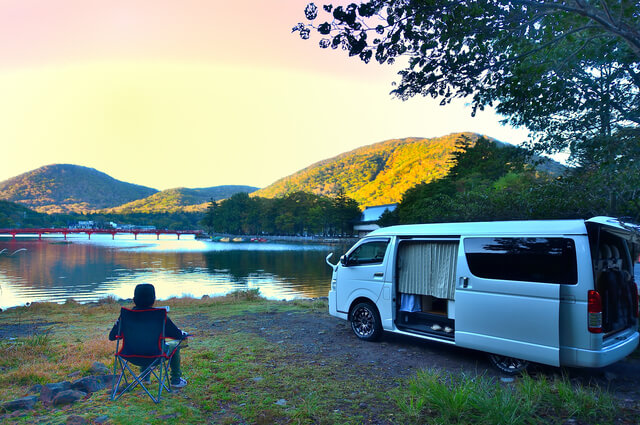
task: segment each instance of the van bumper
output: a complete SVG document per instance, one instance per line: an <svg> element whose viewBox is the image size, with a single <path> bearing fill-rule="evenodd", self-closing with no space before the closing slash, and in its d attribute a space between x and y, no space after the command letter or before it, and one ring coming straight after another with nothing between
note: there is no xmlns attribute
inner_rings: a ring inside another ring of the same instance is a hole
<svg viewBox="0 0 640 425"><path fill-rule="evenodd" d="M330 315L346 320L348 319L347 314L345 313L341 313L337 311L337 295L335 290L330 290L328 295L329 305L329 311Z"/></svg>
<svg viewBox="0 0 640 425"><path fill-rule="evenodd" d="M639 334L636 330L616 337L611 337L600 350L587 350L575 348L567 348L569 356L565 357L567 361L562 363L563 366L590 367L597 368L606 366L621 360L633 352L637 347L639 343ZM563 346L561 351L566 350Z"/></svg>

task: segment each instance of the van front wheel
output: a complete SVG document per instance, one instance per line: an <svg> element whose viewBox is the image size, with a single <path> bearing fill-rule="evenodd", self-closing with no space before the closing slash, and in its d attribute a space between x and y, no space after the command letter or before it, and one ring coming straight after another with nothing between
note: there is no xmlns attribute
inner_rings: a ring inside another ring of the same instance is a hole
<svg viewBox="0 0 640 425"><path fill-rule="evenodd" d="M381 336L382 328L381 321L377 310L375 306L368 302L363 302L354 306L351 312L351 328L358 338L369 341L377 340Z"/></svg>
<svg viewBox="0 0 640 425"><path fill-rule="evenodd" d="M519 374L523 372L528 368L529 362L525 360L516 358L493 354L488 354L489 358L492 364L498 369L504 373L510 375L515 375Z"/></svg>

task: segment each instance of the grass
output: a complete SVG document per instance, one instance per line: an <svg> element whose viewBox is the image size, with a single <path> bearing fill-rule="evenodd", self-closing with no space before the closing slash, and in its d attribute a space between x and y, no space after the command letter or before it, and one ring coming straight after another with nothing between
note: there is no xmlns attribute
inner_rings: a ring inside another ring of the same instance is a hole
<svg viewBox="0 0 640 425"><path fill-rule="evenodd" d="M562 423L570 418L585 424L611 423L625 415L611 395L600 388L577 385L564 378L551 379L525 376L508 385L484 375L469 375L424 369L407 380L382 380L366 366L355 367L346 358L309 354L287 350L286 344L272 343L237 326L222 327L210 325L254 313L293 312L327 312L326 300L282 302L263 300L257 291L240 291L223 297L203 299L172 299L161 304L170 306L172 320L190 330L198 323L196 335L183 352L183 369L190 384L179 392L165 395L158 406L139 390L126 394L116 402L110 402L108 391L101 391L65 409L48 409L38 403L35 409L11 418L12 423L64 423L69 415L80 415L91 421L105 414L111 424L158 424L166 422L232 424L357 424L366 423L423 424L501 424ZM120 304L111 298L96 304L84 305L71 302L63 304L37 304L0 313L0 321L6 325L45 322L55 324L12 340L0 340L0 403L26 395L32 385L71 380L67 375L79 371L86 376L92 363L98 361L111 367L115 344L107 340L107 334L119 312Z"/></svg>
<svg viewBox="0 0 640 425"><path fill-rule="evenodd" d="M408 391L397 389L394 395L399 407L412 423L455 424L500 424L509 425L551 423L562 420L571 419L585 423L607 424L616 422L618 412L618 404L611 395L598 387L587 387L569 382L566 377L549 380L545 377L533 378L527 375L523 376L510 385L505 385L483 375L472 376L431 370L422 370L408 382Z"/></svg>

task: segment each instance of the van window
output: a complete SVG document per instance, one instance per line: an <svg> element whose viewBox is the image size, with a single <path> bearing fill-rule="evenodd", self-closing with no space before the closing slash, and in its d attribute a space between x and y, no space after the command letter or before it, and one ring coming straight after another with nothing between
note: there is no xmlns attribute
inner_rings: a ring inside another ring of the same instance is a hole
<svg viewBox="0 0 640 425"><path fill-rule="evenodd" d="M575 245L573 239L561 238L466 238L464 242L465 254L471 273L478 277L492 279L563 284L577 284L577 266Z"/></svg>
<svg viewBox="0 0 640 425"><path fill-rule="evenodd" d="M366 242L357 247L348 257L348 265L352 265L379 264L383 262L389 239L385 240L377 240L369 242Z"/></svg>

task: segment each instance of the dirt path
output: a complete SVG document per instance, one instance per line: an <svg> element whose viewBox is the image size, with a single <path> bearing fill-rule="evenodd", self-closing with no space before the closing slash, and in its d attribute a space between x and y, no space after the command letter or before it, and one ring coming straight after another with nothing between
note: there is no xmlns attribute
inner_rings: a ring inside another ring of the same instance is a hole
<svg viewBox="0 0 640 425"><path fill-rule="evenodd" d="M228 331L253 333L273 343L284 344L290 352L317 358L333 359L347 367L362 368L374 373L389 384L399 378L411 376L419 369L431 368L497 377L503 377L500 372L493 368L483 353L438 343L386 333L379 342L367 342L359 340L352 332L348 322L332 317L325 313L294 312L290 313L250 313L230 319L208 321L194 316L187 318L193 328L217 332ZM632 357L604 368L594 369L555 368L538 365L531 366L528 373L550 377L563 374L573 381L586 385L595 384L608 389L625 404L634 404L640 401L640 358Z"/></svg>

